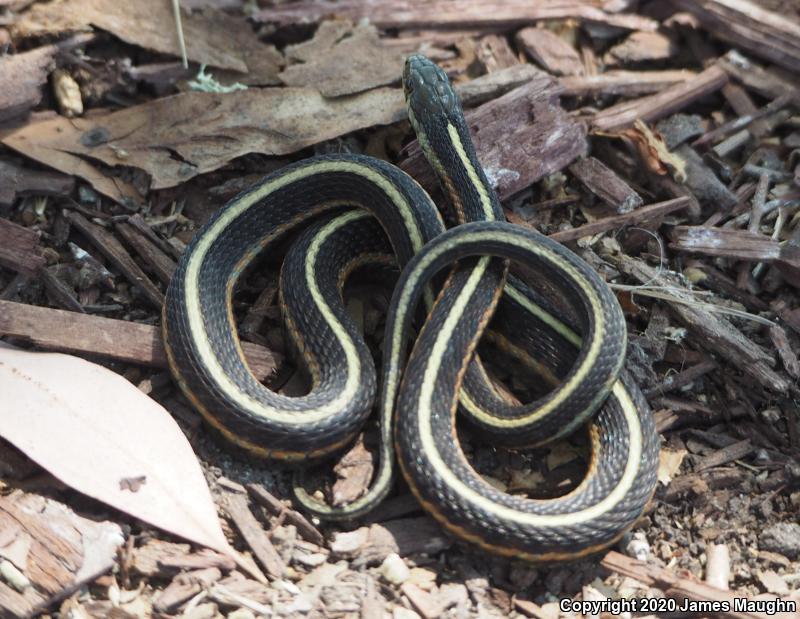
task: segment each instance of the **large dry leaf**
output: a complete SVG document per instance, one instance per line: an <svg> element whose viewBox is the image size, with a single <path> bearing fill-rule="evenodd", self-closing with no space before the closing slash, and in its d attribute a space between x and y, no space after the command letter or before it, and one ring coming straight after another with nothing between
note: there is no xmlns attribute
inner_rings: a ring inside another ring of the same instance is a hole
<svg viewBox="0 0 800 619"><path fill-rule="evenodd" d="M35 5L12 25L12 35L16 38L56 34L66 32L86 30L93 26L110 32L125 42L158 52L179 56L180 48L170 0L137 0L133 2L121 2L117 0L57 0ZM262 43L244 18L231 16L221 12L209 9L205 11L182 15L182 22L188 58L194 62L250 74L247 81L264 85L278 83L276 77L282 63L282 57L273 46Z"/></svg>
<svg viewBox="0 0 800 619"><path fill-rule="evenodd" d="M149 173L154 189L174 187L197 175L218 169L237 157L247 154L285 155L363 128L390 124L406 117L402 89L380 88L355 95L328 99L312 88L268 88L233 92L226 94L192 92L159 99L145 104L90 118L54 118L30 124L5 136L2 143L33 159L66 173L84 178L100 192L118 201L130 196L130 188L116 180L105 178L90 160L99 160L110 166L134 166ZM465 105L486 100L531 80L541 73L528 65L520 65L476 79L456 88Z"/></svg>
<svg viewBox="0 0 800 619"><path fill-rule="evenodd" d="M72 356L52 353L35 353L0 347L0 391L3 403L0 418L0 435L68 486L157 527L186 539L230 555L232 551L223 534L209 490L197 460L187 440L169 413L122 377L100 366Z"/></svg>
<svg viewBox="0 0 800 619"><path fill-rule="evenodd" d="M242 91L226 94L192 92L159 99L146 104L91 118L64 119L60 117L28 125L6 136L3 143L27 156L69 174L74 174L88 181L99 191L117 200L123 196L117 185L97 184L97 175L101 174L86 158L99 160L111 166L121 165L138 167L150 174L154 189L176 186L197 175L215 170L237 157L250 153L281 155L295 152L309 146L362 128L392 123L404 117L403 97L399 89L382 88L349 97L327 99L311 88L282 88Z"/></svg>
<svg viewBox="0 0 800 619"><path fill-rule="evenodd" d="M401 51L382 45L376 28L368 24L359 24L354 30L351 23L346 21L330 21L322 23L312 40L292 47L286 53L302 62L287 67L279 76L286 85L313 87L326 97L335 97L360 92L400 81L405 56Z"/></svg>

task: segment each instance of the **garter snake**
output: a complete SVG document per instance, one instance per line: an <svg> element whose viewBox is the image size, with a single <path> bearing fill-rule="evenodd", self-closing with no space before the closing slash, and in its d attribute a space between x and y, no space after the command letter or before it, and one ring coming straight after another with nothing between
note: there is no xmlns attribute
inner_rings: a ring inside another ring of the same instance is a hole
<svg viewBox="0 0 800 619"><path fill-rule="evenodd" d="M407 60L403 81L409 116L423 152L437 174L457 224L448 230L429 196L404 172L382 161L359 155L318 156L284 167L241 194L213 215L187 247L168 289L163 315L163 331L170 367L181 389L210 425L227 440L256 456L302 465L334 453L353 441L372 409L379 382L370 354L342 300L342 285L350 271L367 262L384 260L388 249L402 270L387 313L378 408L381 436L378 467L366 495L341 508L323 505L296 486L296 498L308 511L325 518L355 518L367 512L386 496L392 485L395 458L419 503L451 532L492 552L534 561L570 560L599 550L620 537L639 517L654 488L658 443L652 416L639 390L622 371L627 331L621 309L606 283L573 252L533 231L506 223L498 201L479 164L459 102L442 70L420 55ZM247 266L298 226L310 226L296 240L281 270L280 298L288 333L307 367L313 385L304 397L287 397L262 386L249 370L237 335L232 303L233 288ZM589 419L592 454L585 480L569 494L552 500L534 500L501 493L472 470L457 441L454 418L457 408L485 435L512 447L538 445L568 434ZM549 393L526 405L511 404L493 388L474 351L499 302L524 317L524 325L506 330L506 340L530 357L539 355L555 368L564 357L571 361ZM570 311L570 322L539 291L507 275L509 261L527 266ZM429 312L408 356L406 349L420 302Z"/></svg>

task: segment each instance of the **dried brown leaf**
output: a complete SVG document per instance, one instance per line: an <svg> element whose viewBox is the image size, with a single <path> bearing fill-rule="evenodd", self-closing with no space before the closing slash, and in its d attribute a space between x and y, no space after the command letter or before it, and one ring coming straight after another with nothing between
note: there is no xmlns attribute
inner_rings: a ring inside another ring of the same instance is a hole
<svg viewBox="0 0 800 619"><path fill-rule="evenodd" d="M54 67L55 46L47 46L20 54L12 55L7 55L0 57L0 121L4 121L20 115L39 103L42 94L41 87L46 82L48 73Z"/></svg>
<svg viewBox="0 0 800 619"><path fill-rule="evenodd" d="M373 458L364 445L364 438L361 434L353 447L341 458L334 468L338 478L333 487L333 504L339 506L354 501L366 492L373 474Z"/></svg>
<svg viewBox="0 0 800 619"><path fill-rule="evenodd" d="M94 162L99 161L111 166L133 166L150 174L154 190L176 186L197 175L218 169L237 157L252 153L284 155L362 128L391 124L405 118L405 108L401 89L381 88L350 96L327 99L311 88L270 88L239 91L226 94L193 92L172 96L107 114L75 119L55 118L32 123L5 136L2 143L44 164L89 181L96 190L116 200L137 199L134 188L120 179L106 177ZM472 80L456 89L465 105L474 104L532 80L542 74L526 64ZM566 135L561 141L572 143Z"/></svg>
<svg viewBox="0 0 800 619"><path fill-rule="evenodd" d="M159 0L139 0L135 2L120 2L116 0L59 0L35 5L14 23L11 34L16 38L57 34L65 32L82 31L95 27L108 31L124 41L144 48L179 57L180 51L171 2ZM273 46L263 44L243 17L234 17L218 11L208 10L181 15L188 59L198 63L249 74L249 83L274 84L282 62L282 57Z"/></svg>
<svg viewBox="0 0 800 619"><path fill-rule="evenodd" d="M104 115L73 119L56 118L28 125L3 138L4 144L40 162L67 173L82 177L103 194L117 200L129 197L132 190L118 180L105 177L89 160L99 160L110 166L134 166L150 174L154 190L175 186L197 175L218 169L237 157L250 153L283 155L362 128L392 123L404 117L403 95L399 89L381 88L357 95L332 100L307 87L239 91L227 94L192 92L164 98Z"/></svg>
<svg viewBox="0 0 800 619"><path fill-rule="evenodd" d="M399 81L403 65L403 52L383 45L374 26L361 24L354 28L349 22L324 22L319 31L310 42L295 47L292 53L305 58L305 62L287 67L278 77L289 86L303 86L315 88L326 97L335 97L360 92ZM313 56L308 57L309 48L313 50ZM342 32L342 23L347 29Z"/></svg>
<svg viewBox="0 0 800 619"><path fill-rule="evenodd" d="M688 452L683 449L676 449L662 448L659 455L658 481L667 486L677 474L684 459Z"/></svg>
<svg viewBox="0 0 800 619"><path fill-rule="evenodd" d="M197 460L187 440L169 413L122 377L100 366L69 355L46 353L35 353L0 347L0 391L6 404L0 417L0 435L70 487L170 533L230 555L232 551L223 534L214 504ZM123 480L143 479L135 493Z"/></svg>
<svg viewBox="0 0 800 619"><path fill-rule="evenodd" d="M651 172L663 176L669 173L679 182L684 182L686 178L686 164L680 157L670 152L660 134L651 130L642 120L636 120L633 127L620 131L618 136L633 146L637 152L641 161Z"/></svg>

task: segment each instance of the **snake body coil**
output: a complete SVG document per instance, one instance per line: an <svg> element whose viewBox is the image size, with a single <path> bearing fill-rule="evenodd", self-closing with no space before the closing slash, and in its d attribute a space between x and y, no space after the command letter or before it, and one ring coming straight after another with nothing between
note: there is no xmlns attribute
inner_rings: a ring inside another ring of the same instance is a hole
<svg viewBox="0 0 800 619"><path fill-rule="evenodd" d="M378 405L381 433L378 467L367 494L342 508L322 505L296 486L296 498L308 511L325 518L356 518L373 508L392 488L395 453L402 471L421 504L451 532L492 552L537 561L574 559L609 545L637 520L653 491L659 446L652 416L638 388L622 373L626 334L622 311L607 285L576 254L535 232L504 222L501 208L478 162L459 103L444 73L422 56L409 58L403 78L410 118L423 151L440 179L457 225L447 231L428 194L399 169L373 158L352 155L317 157L285 167L237 197L212 217L187 248L168 290L163 319L164 336L171 368L184 393L212 426L228 440L257 456L298 463L326 456L351 443L372 410L378 383L370 354L345 308L340 294L348 273L367 262L386 263L389 249L402 270L387 317ZM317 220L288 253L281 275L281 302L289 332L308 367L313 386L305 397L285 397L266 388L249 371L238 339L232 308L233 287L246 266L293 228ZM486 436L512 447L538 445L569 434L590 419L591 463L581 485L565 496L550 500L533 500L501 493L479 476L464 457L455 434L456 409ZM502 315L522 316L525 326L493 336L552 383L550 392L525 406L510 404L494 387L474 351L499 302ZM564 320L538 289L507 275L509 260L531 269L573 318ZM419 303L430 311L409 355L405 351Z"/></svg>

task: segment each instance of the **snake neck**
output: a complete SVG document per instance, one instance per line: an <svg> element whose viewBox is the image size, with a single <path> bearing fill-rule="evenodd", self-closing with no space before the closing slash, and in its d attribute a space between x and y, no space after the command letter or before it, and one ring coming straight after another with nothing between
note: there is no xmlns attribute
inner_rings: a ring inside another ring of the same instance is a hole
<svg viewBox="0 0 800 619"><path fill-rule="evenodd" d="M411 56L407 61L403 82L409 117L424 155L436 173L440 184L452 205L457 223L486 220L491 221L504 219L499 201L478 159L460 103L444 71L428 59L421 56Z"/></svg>

